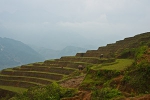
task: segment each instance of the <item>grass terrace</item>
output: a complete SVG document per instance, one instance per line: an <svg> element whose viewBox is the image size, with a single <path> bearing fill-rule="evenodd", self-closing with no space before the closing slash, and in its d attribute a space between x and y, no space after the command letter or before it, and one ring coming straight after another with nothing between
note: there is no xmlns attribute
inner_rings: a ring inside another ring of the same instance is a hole
<svg viewBox="0 0 150 100"><path fill-rule="evenodd" d="M19 94L24 92L28 90L29 89L17 87L9 86L0 85L0 89L2 89L10 91L17 93L19 93Z"/></svg>
<svg viewBox="0 0 150 100"><path fill-rule="evenodd" d="M33 82L30 82L17 80L10 80L0 79L0 85L11 86L16 87L27 88L37 86L41 85L39 86L45 86L42 84L37 83Z"/></svg>
<svg viewBox="0 0 150 100"><path fill-rule="evenodd" d="M1 74L4 75L8 75L19 76L23 76L36 77L50 79L55 80L59 80L63 78L63 74L58 74L54 73L44 72L30 71L17 71L11 70L13 71L6 70L4 71L2 71Z"/></svg>
<svg viewBox="0 0 150 100"><path fill-rule="evenodd" d="M109 70L121 70L119 71L123 70L128 67L131 66L134 60L132 59L117 59L115 62L107 63L100 64L92 67L91 69L96 70L100 70L104 69Z"/></svg>
<svg viewBox="0 0 150 100"><path fill-rule="evenodd" d="M21 81L34 82L41 84L45 84L44 85L52 83L52 80L43 78L34 77L20 76L14 76L4 75L0 75L0 79L7 80L17 80Z"/></svg>

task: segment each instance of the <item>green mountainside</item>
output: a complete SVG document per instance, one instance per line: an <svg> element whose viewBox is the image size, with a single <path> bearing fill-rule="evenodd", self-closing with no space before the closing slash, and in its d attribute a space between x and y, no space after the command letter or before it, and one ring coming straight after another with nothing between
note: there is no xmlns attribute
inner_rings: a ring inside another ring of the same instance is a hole
<svg viewBox="0 0 150 100"><path fill-rule="evenodd" d="M126 38L123 40L117 41L116 43L108 44L104 47L100 47L96 50L89 50L84 53L78 53L74 56L64 56L59 59L55 59L47 60L43 62L39 62L27 64L12 68L3 69L0 73L0 92L2 100L149 100L150 98L150 85L149 87L150 81L150 32L139 34L133 37ZM100 55L103 54L103 56Z"/></svg>
<svg viewBox="0 0 150 100"><path fill-rule="evenodd" d="M4 68L12 67L15 66L29 63L34 62L43 61L43 57L28 46L27 45L22 43L22 42L7 38L0 38L0 70Z"/></svg>

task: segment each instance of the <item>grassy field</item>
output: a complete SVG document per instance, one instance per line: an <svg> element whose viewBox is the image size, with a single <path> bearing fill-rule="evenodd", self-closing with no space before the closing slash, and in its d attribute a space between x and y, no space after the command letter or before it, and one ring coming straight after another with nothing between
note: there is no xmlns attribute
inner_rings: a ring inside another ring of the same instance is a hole
<svg viewBox="0 0 150 100"><path fill-rule="evenodd" d="M25 88L14 87L10 86L6 86L0 85L0 88L6 90L11 91L17 93L22 93L28 90Z"/></svg>
<svg viewBox="0 0 150 100"><path fill-rule="evenodd" d="M101 64L93 66L91 69L98 70L102 69L115 70L123 70L132 64L134 60L132 59L116 59L116 61L114 62Z"/></svg>

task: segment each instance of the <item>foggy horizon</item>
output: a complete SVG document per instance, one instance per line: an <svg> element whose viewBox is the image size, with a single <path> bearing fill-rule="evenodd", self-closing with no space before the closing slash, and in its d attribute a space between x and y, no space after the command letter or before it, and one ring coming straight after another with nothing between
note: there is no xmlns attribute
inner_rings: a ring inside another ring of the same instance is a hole
<svg viewBox="0 0 150 100"><path fill-rule="evenodd" d="M105 45L109 43L113 43L116 41L142 33L150 31L150 11L149 0L90 0L29 0L0 0L0 37L5 37L14 39L22 42L26 44L31 45L53 49L61 49L67 46L89 47L93 48Z"/></svg>

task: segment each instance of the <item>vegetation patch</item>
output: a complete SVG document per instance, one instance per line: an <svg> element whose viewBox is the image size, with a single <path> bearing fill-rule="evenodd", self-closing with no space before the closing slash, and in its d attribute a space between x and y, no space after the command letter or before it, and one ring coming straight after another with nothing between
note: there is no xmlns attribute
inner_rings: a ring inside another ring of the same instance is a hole
<svg viewBox="0 0 150 100"><path fill-rule="evenodd" d="M6 75L10 75L19 76L17 75L22 76L36 77L49 79L54 80L59 80L63 78L63 75L61 74L52 73L44 72L30 71L3 71L0 73Z"/></svg>
<svg viewBox="0 0 150 100"><path fill-rule="evenodd" d="M16 87L10 86L6 86L0 85L0 88L6 90L11 91L17 93L22 93L28 90L25 88Z"/></svg>
<svg viewBox="0 0 150 100"><path fill-rule="evenodd" d="M135 55L136 60L140 59L143 55L144 54L147 52L148 48L148 46L146 45L142 45L144 46L139 46L141 47L137 48Z"/></svg>
<svg viewBox="0 0 150 100"><path fill-rule="evenodd" d="M124 49L118 57L119 58L134 58L136 50L135 48L130 48L132 49L129 48L125 48L127 49Z"/></svg>
<svg viewBox="0 0 150 100"><path fill-rule="evenodd" d="M105 65L106 64L101 65L100 69L114 70L120 70L120 71L125 69L130 66L131 66L134 61L133 59L117 59L116 63L117 62L119 62L115 64L115 63L110 64L112 63L109 64L111 65L107 64Z"/></svg>
<svg viewBox="0 0 150 100"><path fill-rule="evenodd" d="M73 96L78 92L77 89L69 89L63 88L56 83L53 83L49 85L44 87L35 87L31 88L26 92L25 92L22 94L20 94L10 99L11 100L60 100L62 98L67 97L71 97Z"/></svg>
<svg viewBox="0 0 150 100"><path fill-rule="evenodd" d="M110 80L115 77L119 76L121 73L120 71L114 70L90 70L83 81L80 87L81 88L85 89L86 90L90 90L94 87L92 86L103 86L105 82L108 82L106 81Z"/></svg>
<svg viewBox="0 0 150 100"><path fill-rule="evenodd" d="M10 80L0 79L0 85L10 86L19 87L26 88L40 85L41 87L43 84L32 82L23 81L15 80Z"/></svg>
<svg viewBox="0 0 150 100"><path fill-rule="evenodd" d="M149 87L150 81L150 64L149 60L146 60L148 59L144 57L149 56L148 51L148 46L142 43L142 44L143 45L138 48L137 49L135 55L135 61L133 65L132 64L132 68L129 68L126 72L122 81L122 85L127 87L131 87L132 88L132 92L136 93L137 94L144 93L142 94L149 93L150 93L150 85ZM125 88L124 90L126 90Z"/></svg>
<svg viewBox="0 0 150 100"><path fill-rule="evenodd" d="M126 72L126 74L123 79L122 82L123 84L121 85L126 85L132 87L133 91L134 90L133 92L140 94L138 93L150 93L150 85L149 87L150 81L150 64L145 62L146 63L141 62L143 63L139 65L141 66L137 65L139 66L133 70Z"/></svg>
<svg viewBox="0 0 150 100"><path fill-rule="evenodd" d="M91 100L111 100L109 99L114 100L118 100L116 99L120 100L118 99L122 98L123 95L122 94L118 89L113 89L109 87L106 87L101 89L94 88L96 89L93 89L92 93Z"/></svg>
<svg viewBox="0 0 150 100"><path fill-rule="evenodd" d="M14 76L4 75L0 75L0 79L7 80L13 80L11 81L16 80L21 81L34 82L41 84L48 84L52 83L52 80L43 78L33 77L19 76Z"/></svg>

